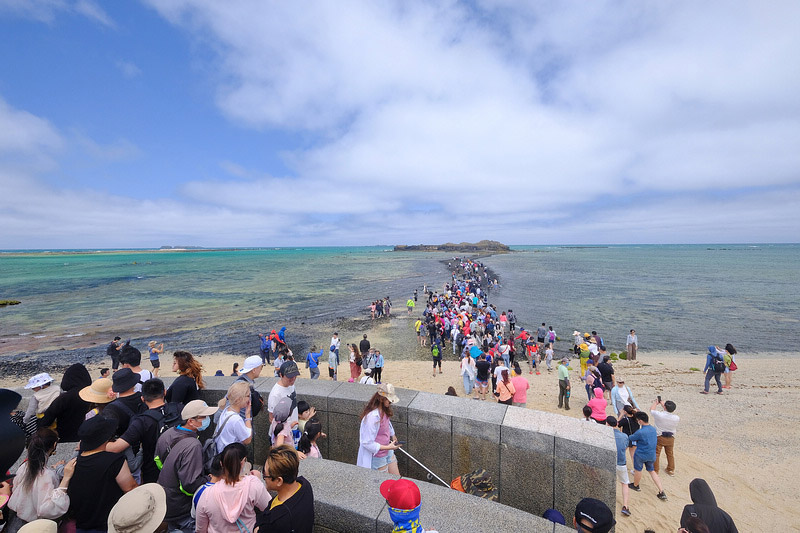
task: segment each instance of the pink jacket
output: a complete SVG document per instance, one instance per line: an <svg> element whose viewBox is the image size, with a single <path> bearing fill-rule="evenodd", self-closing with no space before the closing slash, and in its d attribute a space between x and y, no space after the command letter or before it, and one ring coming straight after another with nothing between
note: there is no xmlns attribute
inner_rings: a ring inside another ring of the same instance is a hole
<svg viewBox="0 0 800 533"><path fill-rule="evenodd" d="M596 420L606 420L606 411L607 401L603 397L603 390L598 387L594 389L595 397L586 404L592 409L591 417Z"/></svg>
<svg viewBox="0 0 800 533"><path fill-rule="evenodd" d="M251 532L254 527L256 520L255 507L266 509L271 499L263 481L255 476L248 475L233 485L228 485L223 480L216 483L204 491L199 500L196 513L196 531L202 533L239 533L240 529L236 524L238 518Z"/></svg>

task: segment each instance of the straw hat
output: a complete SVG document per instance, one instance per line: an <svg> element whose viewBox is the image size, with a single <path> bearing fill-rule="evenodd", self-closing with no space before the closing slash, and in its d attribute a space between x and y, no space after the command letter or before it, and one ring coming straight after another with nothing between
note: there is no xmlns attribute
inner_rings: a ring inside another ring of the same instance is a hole
<svg viewBox="0 0 800 533"><path fill-rule="evenodd" d="M107 395L113 385L112 379L106 378L99 378L93 382L90 386L84 387L79 393L80 398L89 403L103 404L111 402L113 400Z"/></svg>
<svg viewBox="0 0 800 533"><path fill-rule="evenodd" d="M154 533L163 521L166 513L166 495L163 487L156 483L149 483L140 486L123 495L113 507L108 518L108 533Z"/></svg>
<svg viewBox="0 0 800 533"><path fill-rule="evenodd" d="M38 519L27 523L18 530L19 533L56 533L58 527L56 522L48 519Z"/></svg>

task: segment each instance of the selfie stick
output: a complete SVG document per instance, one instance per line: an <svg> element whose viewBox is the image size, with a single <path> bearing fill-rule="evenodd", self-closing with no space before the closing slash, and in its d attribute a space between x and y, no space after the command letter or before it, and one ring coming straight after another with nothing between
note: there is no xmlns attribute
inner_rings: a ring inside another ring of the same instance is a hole
<svg viewBox="0 0 800 533"><path fill-rule="evenodd" d="M404 449L402 447L398 447L397 450L401 451L405 454L415 462L421 467L429 473L428 477L429 481L433 476L446 487L450 488L450 485L443 480L433 472L420 462Z"/></svg>

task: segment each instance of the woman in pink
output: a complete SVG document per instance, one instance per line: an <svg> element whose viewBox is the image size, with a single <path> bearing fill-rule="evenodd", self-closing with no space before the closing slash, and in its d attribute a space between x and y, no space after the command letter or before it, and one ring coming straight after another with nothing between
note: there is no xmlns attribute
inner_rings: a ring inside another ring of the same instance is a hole
<svg viewBox="0 0 800 533"><path fill-rule="evenodd" d="M399 475L399 471L394 451L400 447L390 420L393 414L391 405L398 402L399 398L396 394L392 384L382 384L377 386L377 391L368 402L361 414L360 435L360 443L357 462L357 466Z"/></svg>
<svg viewBox="0 0 800 533"><path fill-rule="evenodd" d="M592 409L591 418L600 423L604 423L607 417L606 412L607 401L603 396L603 389L597 386L594 390L595 397L586 404Z"/></svg>
<svg viewBox="0 0 800 533"><path fill-rule="evenodd" d="M206 489L200 497L196 511L196 533L238 533L242 531L252 531L256 522L255 508L266 509L271 500L261 473L255 470L250 473L242 472L246 457L246 449L239 443L231 443L221 453L222 475L219 481Z"/></svg>
<svg viewBox="0 0 800 533"><path fill-rule="evenodd" d="M525 407L527 402L527 392L530 387L528 380L522 374L521 368L518 363L514 363L514 370L511 380L515 390L512 400L512 405L521 407Z"/></svg>

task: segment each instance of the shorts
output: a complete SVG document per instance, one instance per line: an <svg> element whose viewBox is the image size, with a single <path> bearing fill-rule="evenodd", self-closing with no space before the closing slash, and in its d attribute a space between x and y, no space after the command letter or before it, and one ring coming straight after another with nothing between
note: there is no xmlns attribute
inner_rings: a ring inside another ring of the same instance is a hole
<svg viewBox="0 0 800 533"><path fill-rule="evenodd" d="M374 470L379 470L383 468L396 461L395 457L394 450L389 450L387 455L382 457L372 456L372 463L371 468Z"/></svg>
<svg viewBox="0 0 800 533"><path fill-rule="evenodd" d="M627 465L616 465L616 477L618 482L622 484L628 485L630 482L628 472Z"/></svg>
<svg viewBox="0 0 800 533"><path fill-rule="evenodd" d="M151 359L150 362L153 368L160 368L160 360L158 359Z"/></svg>
<svg viewBox="0 0 800 533"><path fill-rule="evenodd" d="M643 467L649 472L654 471L654 460L644 461L639 457L634 453L634 471L642 471Z"/></svg>
<svg viewBox="0 0 800 533"><path fill-rule="evenodd" d="M477 380L475 382L477 386L482 387L488 387L488 379L487 381L483 381L475 379Z"/></svg>

